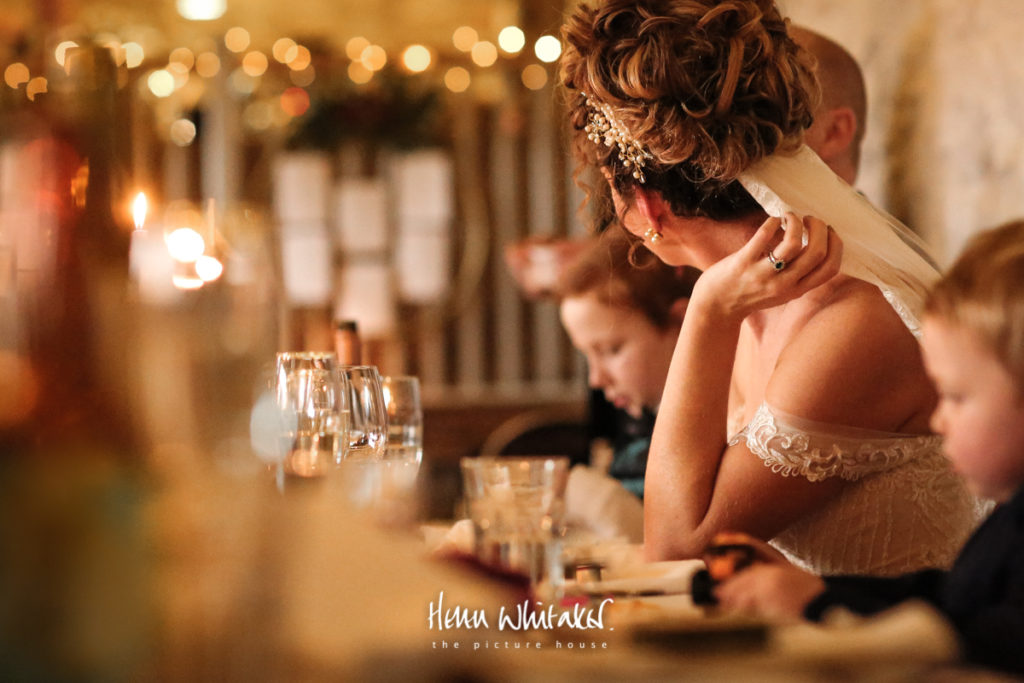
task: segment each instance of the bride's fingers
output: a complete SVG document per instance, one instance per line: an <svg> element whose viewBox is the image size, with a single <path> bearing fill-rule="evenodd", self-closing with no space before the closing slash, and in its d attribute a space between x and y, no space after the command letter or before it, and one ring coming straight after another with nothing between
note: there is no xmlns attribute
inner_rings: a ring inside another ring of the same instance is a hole
<svg viewBox="0 0 1024 683"><path fill-rule="evenodd" d="M770 217L764 221L755 233L746 244L743 249L752 261L756 261L765 257L770 250L770 246L782 223L781 219L774 217Z"/></svg>
<svg viewBox="0 0 1024 683"><path fill-rule="evenodd" d="M805 270L809 271L828 256L828 244L830 229L823 221L807 215L801 223L801 227L806 229L807 239L800 252L800 258L805 261Z"/></svg>
<svg viewBox="0 0 1024 683"><path fill-rule="evenodd" d="M826 282L839 273L841 268L843 249L842 241L834 230L826 227L824 245L824 256L818 260L815 266L803 275L799 281L801 289L808 291Z"/></svg>
<svg viewBox="0 0 1024 683"><path fill-rule="evenodd" d="M786 212L782 219L782 226L785 230L781 241L777 244L771 252L776 259L787 261L793 260L800 254L803 247L804 225L798 216L792 212Z"/></svg>

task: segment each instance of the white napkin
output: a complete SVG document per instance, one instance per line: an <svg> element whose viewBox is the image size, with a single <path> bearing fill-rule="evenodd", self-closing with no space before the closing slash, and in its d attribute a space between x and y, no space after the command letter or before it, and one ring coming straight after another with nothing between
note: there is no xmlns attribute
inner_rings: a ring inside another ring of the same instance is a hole
<svg viewBox="0 0 1024 683"><path fill-rule="evenodd" d="M474 530L472 520L468 519L457 520L452 526L442 525L422 525L421 528L429 553L440 555L444 555L452 553L467 554L472 554L474 549Z"/></svg>
<svg viewBox="0 0 1024 683"><path fill-rule="evenodd" d="M622 486L618 480L585 465L576 465L570 472L565 492L566 522L584 528L600 538L624 538L633 543L641 543L643 539L643 504L638 498Z"/></svg>

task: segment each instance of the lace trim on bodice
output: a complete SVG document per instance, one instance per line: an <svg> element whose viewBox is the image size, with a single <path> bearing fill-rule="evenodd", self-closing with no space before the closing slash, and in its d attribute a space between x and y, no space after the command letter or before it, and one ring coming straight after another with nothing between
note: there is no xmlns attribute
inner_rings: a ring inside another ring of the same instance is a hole
<svg viewBox="0 0 1024 683"><path fill-rule="evenodd" d="M783 414L762 402L750 423L728 441L730 446L744 441L749 450L756 455L774 472L787 476L802 476L811 481L818 481L837 476L849 481L855 481L872 474L893 469L928 454L938 452L941 437L931 435L923 436L908 435L823 424Z"/></svg>
<svg viewBox="0 0 1024 683"><path fill-rule="evenodd" d="M897 293L887 287L880 287L882 293L884 297L900 318L904 324L915 338L920 339L921 335L920 324L917 317L909 307L904 302Z"/></svg>

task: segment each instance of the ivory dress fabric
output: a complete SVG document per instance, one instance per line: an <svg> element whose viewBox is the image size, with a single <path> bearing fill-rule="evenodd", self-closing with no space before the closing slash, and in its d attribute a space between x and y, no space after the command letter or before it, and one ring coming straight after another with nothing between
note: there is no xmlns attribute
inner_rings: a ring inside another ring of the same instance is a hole
<svg viewBox="0 0 1024 683"><path fill-rule="evenodd" d="M941 437L889 433L817 423L781 413L762 403L752 420L730 439L730 446L741 442L779 476L802 476L813 482L837 476L851 482L838 497L823 508L797 522L772 539L771 543L795 564L818 574L864 574L888 576L934 567L948 568L987 509L972 495L941 453Z"/></svg>

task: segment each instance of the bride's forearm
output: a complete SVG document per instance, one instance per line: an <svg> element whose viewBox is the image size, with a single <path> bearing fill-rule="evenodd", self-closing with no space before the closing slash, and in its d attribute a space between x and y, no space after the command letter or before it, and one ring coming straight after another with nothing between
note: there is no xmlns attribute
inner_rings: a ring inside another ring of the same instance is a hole
<svg viewBox="0 0 1024 683"><path fill-rule="evenodd" d="M645 486L645 550L649 559L666 559L698 555L704 547L704 534L699 533L709 507L726 441L729 388L742 318L723 318L696 297L689 306L674 353L659 410L648 459Z"/></svg>

